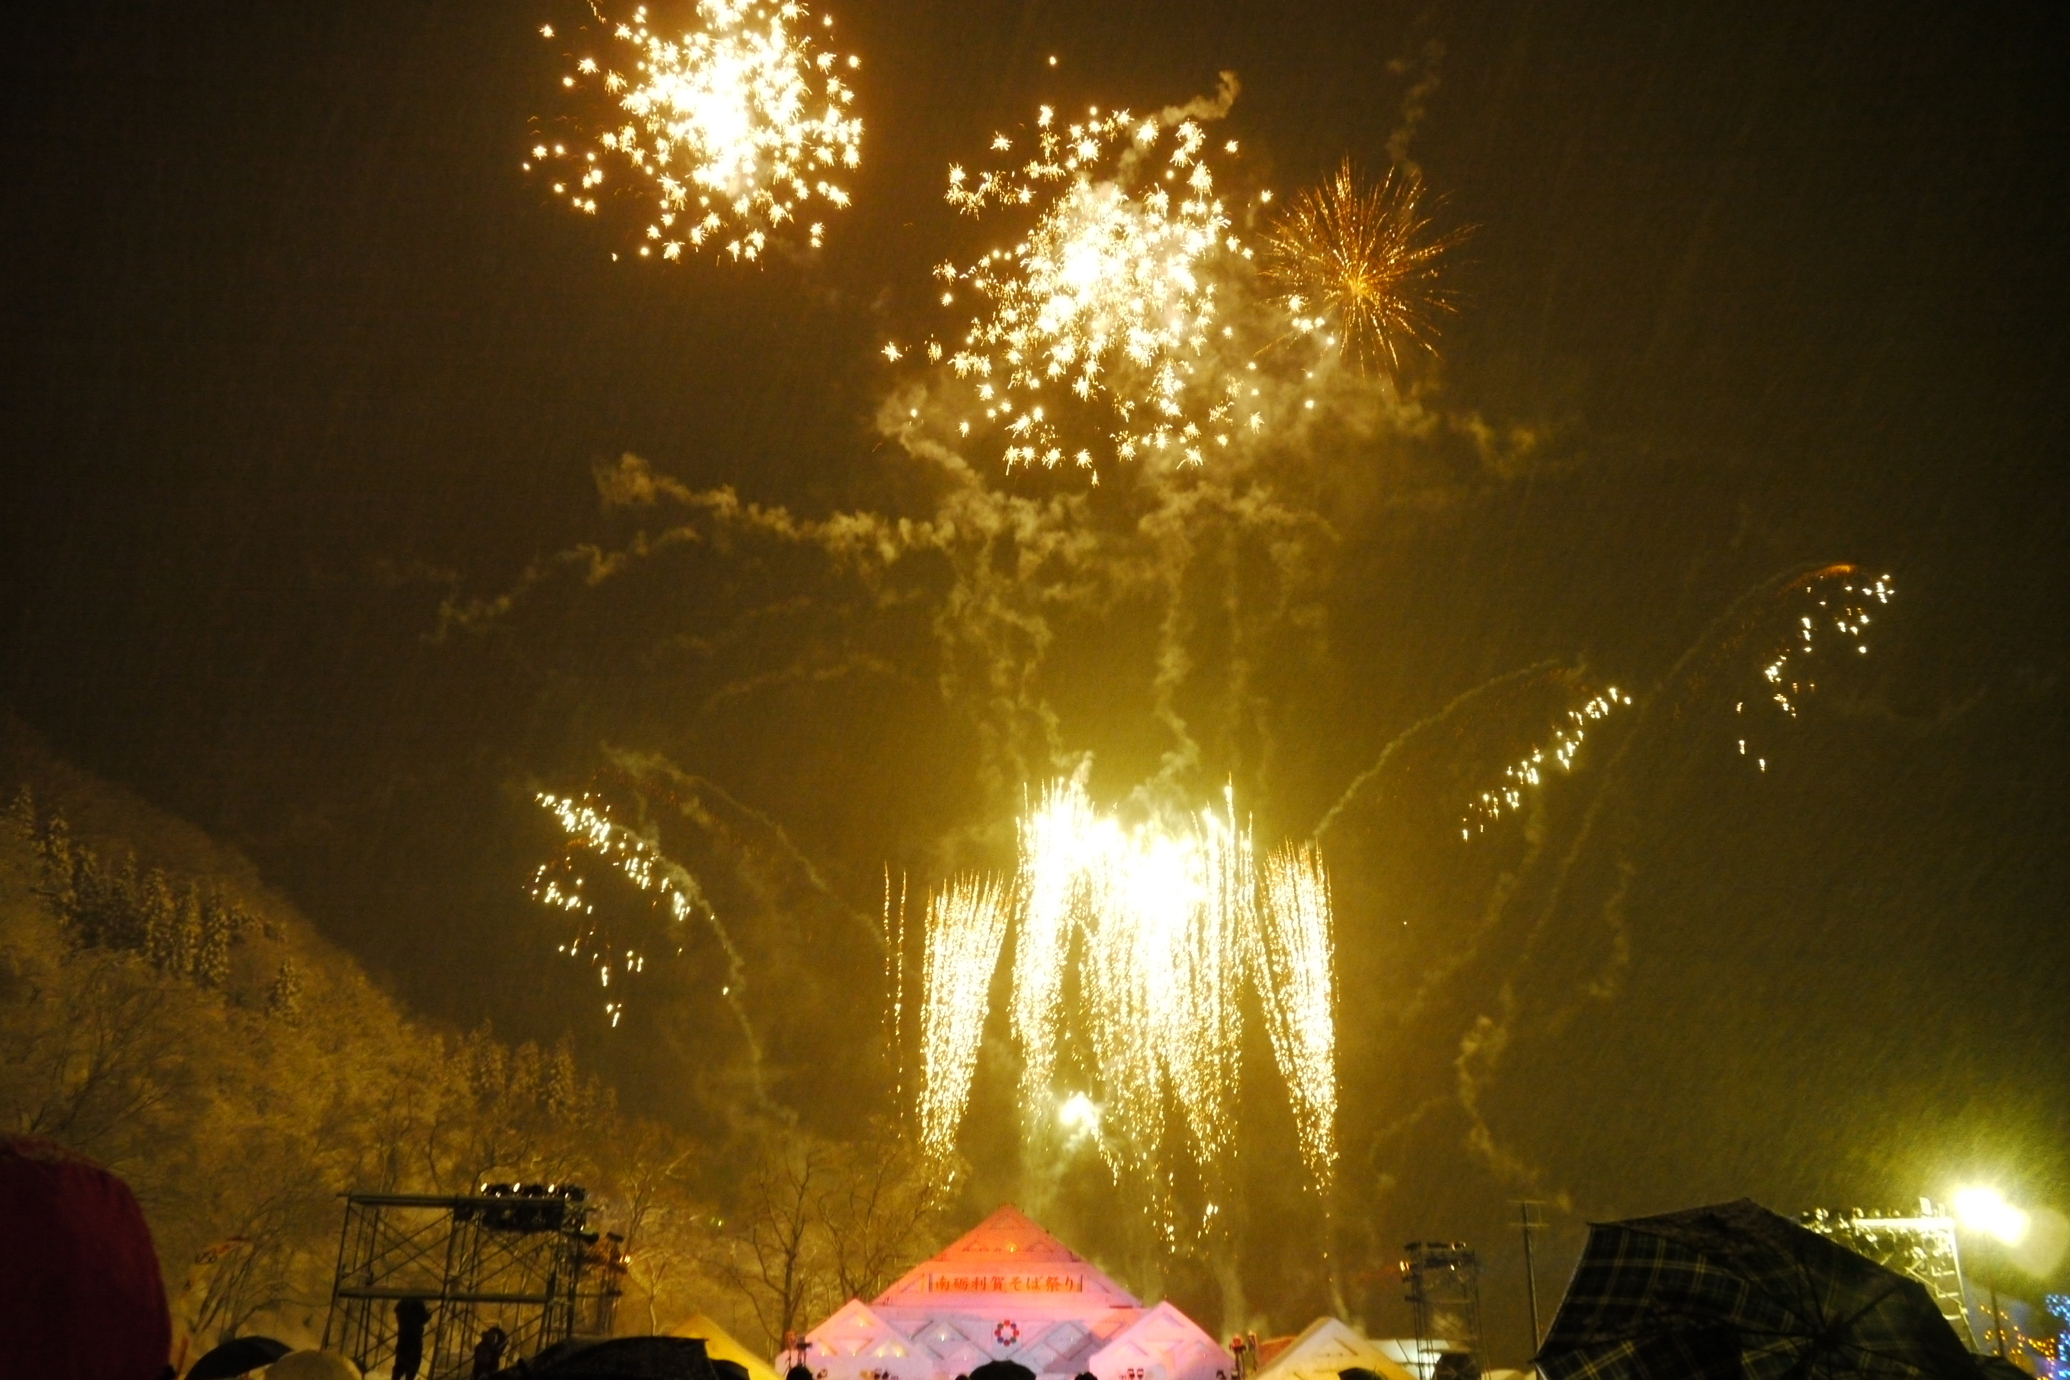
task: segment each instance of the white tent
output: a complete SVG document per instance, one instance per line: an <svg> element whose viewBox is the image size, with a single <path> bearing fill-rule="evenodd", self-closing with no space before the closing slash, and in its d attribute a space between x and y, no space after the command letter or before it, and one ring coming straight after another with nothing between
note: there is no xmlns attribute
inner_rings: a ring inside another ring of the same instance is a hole
<svg viewBox="0 0 2070 1380"><path fill-rule="evenodd" d="M1252 1376L1252 1380L1336 1380L1344 1369L1363 1368L1387 1380L1416 1380L1409 1369L1392 1353L1387 1343L1375 1342L1345 1322L1330 1316L1317 1319Z"/></svg>
<svg viewBox="0 0 2070 1380"><path fill-rule="evenodd" d="M779 1376L769 1363L742 1345L707 1315L700 1312L669 1328L667 1335L674 1337L703 1339L708 1357L736 1362L746 1368L750 1380L779 1380Z"/></svg>

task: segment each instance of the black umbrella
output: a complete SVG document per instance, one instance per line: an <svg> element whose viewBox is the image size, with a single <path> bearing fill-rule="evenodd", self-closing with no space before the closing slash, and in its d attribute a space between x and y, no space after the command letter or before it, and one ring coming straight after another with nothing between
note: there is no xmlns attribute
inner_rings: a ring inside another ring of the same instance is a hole
<svg viewBox="0 0 2070 1380"><path fill-rule="evenodd" d="M1592 1225L1586 1248L1536 1360L1543 1380L1909 1380L1983 1380L1983 1372L1943 1318L1924 1286L1743 1199L1732 1203L1622 1222Z"/></svg>
<svg viewBox="0 0 2070 1380"><path fill-rule="evenodd" d="M270 1365L292 1349L286 1344L265 1336L248 1336L225 1342L203 1355L186 1373L185 1380L227 1380Z"/></svg>

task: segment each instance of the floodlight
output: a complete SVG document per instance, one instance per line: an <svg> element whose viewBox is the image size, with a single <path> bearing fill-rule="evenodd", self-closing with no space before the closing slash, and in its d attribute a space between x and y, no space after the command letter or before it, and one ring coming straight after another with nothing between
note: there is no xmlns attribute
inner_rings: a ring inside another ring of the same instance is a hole
<svg viewBox="0 0 2070 1380"><path fill-rule="evenodd" d="M2031 1229L2032 1221L2029 1214L2009 1203L1997 1189L1986 1186L1965 1186L1955 1193L1952 1204L1964 1229L1990 1236L2009 1247L2017 1247L2025 1241Z"/></svg>

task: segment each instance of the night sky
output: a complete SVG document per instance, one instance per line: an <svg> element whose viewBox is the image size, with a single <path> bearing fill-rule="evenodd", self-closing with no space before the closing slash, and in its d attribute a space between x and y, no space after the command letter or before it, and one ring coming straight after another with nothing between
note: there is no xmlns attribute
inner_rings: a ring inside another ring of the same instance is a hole
<svg viewBox="0 0 2070 1380"><path fill-rule="evenodd" d="M564 64L536 28L558 12L504 4L82 4L23 12L8 23L0 442L6 461L0 697L62 753L239 845L335 941L432 1018L578 1043L636 1107L721 1145L744 1108L716 964L693 942L613 1032L526 883L558 841L531 793L599 788L650 814L741 940L778 1103L834 1132L886 1101L874 926L886 877L1008 864L1031 705L1110 803L1157 777L1174 738L1152 702L1158 620L1183 615L1190 665L1172 702L1202 751L1171 783L1201 800L1232 783L1264 840L1305 837L1391 741L1491 677L1554 662L1407 741L1322 839L1338 892L1343 1078L1341 1233L1351 1307L1380 1330L1404 1326L1391 1254L1411 1237L1483 1245L1491 1337L1521 1355L1525 1323L1510 1199L1547 1198L1560 1276L1585 1222L1748 1194L1775 1208L1904 1203L1987 1178L2017 1200L2070 1211L2070 879L2064 553L2070 131L2052 6L923 2L840 5L836 46L858 54L864 162L819 254L772 255L764 265L612 263L626 224L571 217L519 170ZM1226 68L1242 85L1225 125L1250 184L1294 191L1351 154L1372 170L1408 156L1470 238L1447 271L1461 308L1412 382L1429 429L1347 418L1229 475L1011 474L973 450L985 492L1055 504L1060 529L1096 534L1088 580L1193 490L1263 494L1314 522L1276 576L1255 527L1202 503L1167 600L1029 602L1052 639L985 653L1025 675L1003 710L952 625L969 573L916 561L877 591L813 552L714 531L592 583L558 553L622 549L689 516L599 500L621 462L802 514L927 515L944 481L877 421L903 374L875 352L926 319L931 265L988 240L941 201L944 171L1045 102L1155 108L1210 94ZM1774 620L1658 694L1642 729L1610 729L1518 819L1462 842L1463 806L1556 722L1579 684L1651 693L1742 595L1792 570L1840 560L1895 581L1870 643L1790 720L1762 719L1763 773L1735 751ZM1295 1188L1285 1106L1263 1070L1248 1084L1242 1224L1247 1301L1285 1331L1323 1311L1317 1213ZM981 1198L1022 1197L1089 1249L1108 1249L1091 1164L1015 1168L1009 1050L989 1044L966 1140ZM1211 1288L1180 1272L1170 1287L1214 1326Z"/></svg>

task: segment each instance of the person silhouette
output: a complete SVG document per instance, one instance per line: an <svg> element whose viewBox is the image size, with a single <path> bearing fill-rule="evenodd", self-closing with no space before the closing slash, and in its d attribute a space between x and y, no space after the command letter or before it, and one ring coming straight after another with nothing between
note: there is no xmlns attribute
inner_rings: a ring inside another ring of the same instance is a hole
<svg viewBox="0 0 2070 1380"><path fill-rule="evenodd" d="M406 1297L397 1301L393 1310L397 1325L397 1340L391 1371L391 1380L415 1380L422 1361L424 1332L429 1318L429 1310L421 1298Z"/></svg>
<svg viewBox="0 0 2070 1380"><path fill-rule="evenodd" d="M507 1340L507 1335L501 1327L493 1325L482 1333L480 1341L474 1349L472 1374L473 1380L489 1380L501 1367L501 1359Z"/></svg>

